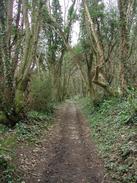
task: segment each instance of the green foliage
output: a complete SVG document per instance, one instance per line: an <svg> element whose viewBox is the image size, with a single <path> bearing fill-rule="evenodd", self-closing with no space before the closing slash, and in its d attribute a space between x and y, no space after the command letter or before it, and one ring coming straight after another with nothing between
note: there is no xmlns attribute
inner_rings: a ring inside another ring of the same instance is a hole
<svg viewBox="0 0 137 183"><path fill-rule="evenodd" d="M88 97L83 98L77 97L76 97L73 99L77 102L78 101L82 107L82 108L87 115L93 113L94 111L94 106L93 106L90 98Z"/></svg>
<svg viewBox="0 0 137 183"><path fill-rule="evenodd" d="M33 134L31 134L35 132L33 130L29 128L30 127L25 124L21 123L20 123L16 125L17 133L17 138L19 141L23 140L21 141L26 140L31 140L29 139L33 138Z"/></svg>
<svg viewBox="0 0 137 183"><path fill-rule="evenodd" d="M114 183L122 183L120 182L127 183L135 183L137 176L137 168L136 155L137 149L136 145L137 131L136 125L137 120L131 123L129 121L135 113L134 107L135 103L135 98L134 92L131 92L127 98L115 98L105 99L97 108L93 108L90 104L90 100L86 98L87 99L81 99L79 100L83 110L88 117L92 130L92 135L94 138L99 151L101 155L104 160L106 172L112 179L111 182Z"/></svg>
<svg viewBox="0 0 137 183"><path fill-rule="evenodd" d="M21 181L21 180L20 176L16 174L16 168L12 165L11 165L7 159L8 158L4 155L3 155L1 156L0 157L0 182L3 183L20 183Z"/></svg>
<svg viewBox="0 0 137 183"><path fill-rule="evenodd" d="M34 125L36 126L31 127L27 125L20 123L18 123L16 129L17 127L17 140L20 141L29 141L27 142L32 143L36 141L37 137L40 132L40 131L38 127L39 126Z"/></svg>
<svg viewBox="0 0 137 183"><path fill-rule="evenodd" d="M137 90L132 89L128 91L128 99L129 107L130 107L132 112L135 113L133 112L137 112Z"/></svg>
<svg viewBox="0 0 137 183"><path fill-rule="evenodd" d="M19 144L20 147L21 143L29 144L39 143L41 137L45 135L51 125L52 114L50 110L50 112L42 113L40 113L33 111L29 113L28 114L28 123L24 123L20 122L21 123L16 124L15 128L13 129L12 130L3 125L0 125L0 182L5 183L21 183L21 172L18 172L17 168L13 165L13 161L16 157L16 149Z"/></svg>
<svg viewBox="0 0 137 183"><path fill-rule="evenodd" d="M73 2L68 11L68 19L69 21L73 21L73 22L77 19L77 15L75 10L74 9L74 2Z"/></svg>
<svg viewBox="0 0 137 183"><path fill-rule="evenodd" d="M11 163L12 158L15 154L15 144L17 139L16 138L16 134L11 131L6 127L2 126L0 126L0 182L5 183L12 183L19 182L16 180L19 180L19 176L17 175L15 175L15 168Z"/></svg>
<svg viewBox="0 0 137 183"><path fill-rule="evenodd" d="M35 143L39 138L42 134L43 131L47 131L49 127L52 124L50 123L52 118L51 114L47 113L41 113L34 111L33 111L29 113L28 116L30 122L29 122L30 124L29 125L24 123L18 123L16 126L16 136L17 140L22 142L23 141L27 141L29 143Z"/></svg>
<svg viewBox="0 0 137 183"><path fill-rule="evenodd" d="M42 113L35 111L31 111L30 113L29 111L28 117L29 119L34 120L47 121L49 121L51 118L53 113L50 113L50 111L45 111L47 112Z"/></svg>
<svg viewBox="0 0 137 183"><path fill-rule="evenodd" d="M92 4L92 2L90 3L89 4L89 8L91 17L96 18L103 17L104 15L104 9L105 7L103 3L99 3L101 4L93 2Z"/></svg>
<svg viewBox="0 0 137 183"><path fill-rule="evenodd" d="M100 114L106 116L107 119L108 112L110 114L112 113L112 109L114 111L113 115L115 118L114 117L114 122L120 125L123 124L127 124L134 115L136 115L136 111L137 99L134 97L136 96L134 92L133 92L128 95L127 99L121 98L116 98L118 97L111 99L106 99L101 102L96 109ZM136 119L134 122L136 123ZM111 109L110 107L111 105ZM107 114L106 112L107 110Z"/></svg>
<svg viewBox="0 0 137 183"><path fill-rule="evenodd" d="M60 4L59 0L52 0L52 7L53 15L56 19L57 23L59 23L59 24L62 28L63 22L62 13Z"/></svg>
<svg viewBox="0 0 137 183"><path fill-rule="evenodd" d="M48 130L51 125L52 114L46 113L40 113L33 111L28 114L28 123L29 124L20 122L21 123L16 124L15 128L11 130L3 125L0 125L0 182L5 183L19 183L21 182L20 173L13 164L14 157L15 159L16 157L16 149L19 144L20 147L21 143L29 144L39 143L40 138L46 134Z"/></svg>
<svg viewBox="0 0 137 183"><path fill-rule="evenodd" d="M14 154L14 151L10 150L12 149L12 146L13 148L16 142L16 134L12 133L8 132L10 133L7 132L7 136L4 136L4 138L1 137L0 140L0 145L1 149L0 150L0 154L2 154L6 152L9 153L7 152Z"/></svg>
<svg viewBox="0 0 137 183"><path fill-rule="evenodd" d="M0 156L0 171L2 169L6 169L7 167L7 162L3 156Z"/></svg>
<svg viewBox="0 0 137 183"><path fill-rule="evenodd" d="M41 112L45 112L47 111L48 113L52 113L55 105L54 101L52 99L53 95L52 86L51 82L49 78L46 78L46 76L43 78L38 77L34 76L31 82L31 87L30 87L31 89L30 96L31 99L30 104L31 102L30 106L32 110Z"/></svg>
<svg viewBox="0 0 137 183"><path fill-rule="evenodd" d="M55 63L53 62L57 62L59 57L57 56L59 56L62 49L62 46L64 46L64 43L59 33L53 29L53 27L49 24L50 25L46 25L45 30L47 42L47 54L49 61L53 63L54 65ZM63 21L61 8L59 0L53 0L52 3L51 7L52 9L51 13L57 24L58 24L59 28L62 28L63 26Z"/></svg>
<svg viewBox="0 0 137 183"><path fill-rule="evenodd" d="M0 134L2 134L6 132L7 130L8 132L8 127L4 126L6 125L0 124Z"/></svg>

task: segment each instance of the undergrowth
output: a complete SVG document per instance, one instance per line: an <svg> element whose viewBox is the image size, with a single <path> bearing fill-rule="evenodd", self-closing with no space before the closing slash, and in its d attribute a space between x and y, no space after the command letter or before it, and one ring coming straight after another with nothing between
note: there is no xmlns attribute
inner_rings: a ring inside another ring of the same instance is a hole
<svg viewBox="0 0 137 183"><path fill-rule="evenodd" d="M17 170L16 167L13 162L16 157L16 148L22 144L31 145L37 143L41 137L45 135L51 125L52 117L52 112L50 111L44 113L40 113L35 111L33 111L28 114L28 121L22 122L24 121L19 122L14 129L10 129L4 125L0 124L0 183L21 183L21 179Z"/></svg>
<svg viewBox="0 0 137 183"><path fill-rule="evenodd" d="M84 111L90 122L91 127L92 135L96 143L98 149L104 161L106 172L106 177L111 177L112 180L111 183L137 183L137 99L135 94L130 95L126 98L112 98L102 101L98 106L94 108L91 104L90 100L88 98L80 99L79 103Z"/></svg>

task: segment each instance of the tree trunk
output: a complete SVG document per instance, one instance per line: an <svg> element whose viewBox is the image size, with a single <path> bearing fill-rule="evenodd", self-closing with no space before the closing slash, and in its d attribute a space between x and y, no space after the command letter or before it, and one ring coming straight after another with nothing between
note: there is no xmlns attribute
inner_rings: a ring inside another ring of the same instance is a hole
<svg viewBox="0 0 137 183"><path fill-rule="evenodd" d="M94 40L97 53L97 62L98 66L96 67L95 76L93 78L93 82L104 89L109 95L114 96L115 91L114 93L107 82L105 82L105 83L101 81L99 81L99 75L101 75L105 80L105 76L104 78L103 73L100 73L102 67L104 66L105 62L104 49L103 51L102 44L100 42L99 37L95 28L95 26L91 16L90 15L86 0L83 0L83 2L85 13L86 18L87 22L87 24L90 28L93 39Z"/></svg>
<svg viewBox="0 0 137 183"><path fill-rule="evenodd" d="M120 75L121 81L120 79L121 83L120 82L122 93L125 93L127 88L130 83L129 81L130 75L129 75L130 73L128 63L129 49L128 32L128 26L127 13L129 0L126 1L122 0L118 0L119 9L120 19L120 57L121 67L121 71Z"/></svg>

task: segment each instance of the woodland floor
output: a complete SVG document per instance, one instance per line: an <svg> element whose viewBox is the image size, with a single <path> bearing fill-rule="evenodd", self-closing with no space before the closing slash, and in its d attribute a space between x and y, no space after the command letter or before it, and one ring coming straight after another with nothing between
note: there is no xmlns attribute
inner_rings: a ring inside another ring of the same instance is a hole
<svg viewBox="0 0 137 183"><path fill-rule="evenodd" d="M39 140L39 143L35 144L35 146L31 147L27 147L23 146L19 149L17 149L16 163L18 167L23 173L23 179L25 183L60 183L104 183L104 172L103 163L99 157L98 157L94 142L91 141L90 130L86 121L82 115L79 109L77 109L75 105L71 103L67 103L59 108L56 115L55 122L53 126L50 130L47 136L43 139Z"/></svg>

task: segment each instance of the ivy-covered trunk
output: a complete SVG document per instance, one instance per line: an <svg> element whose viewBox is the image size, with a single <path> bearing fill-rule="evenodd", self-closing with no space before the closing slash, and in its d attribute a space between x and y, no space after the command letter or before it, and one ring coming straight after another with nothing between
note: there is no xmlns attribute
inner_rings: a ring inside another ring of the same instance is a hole
<svg viewBox="0 0 137 183"><path fill-rule="evenodd" d="M121 71L120 75L121 87L121 91L123 94L126 93L127 88L130 84L130 72L129 65L131 65L127 62L129 62L129 40L128 23L128 10L129 0L125 1L121 0L118 0L119 9L120 19L119 17L120 25L120 57ZM132 10L132 5L131 8Z"/></svg>
<svg viewBox="0 0 137 183"><path fill-rule="evenodd" d="M27 92L28 85L31 75L32 64L36 62L38 39L40 30L41 20L41 13L43 4L42 1L37 2L33 0L30 4L28 0L26 1L19 0L17 8L15 23L13 20L14 18L14 0L8 0L7 2L3 1L0 2L1 7L0 22L0 29L2 33L0 36L0 62L1 60L0 67L0 111L4 113L7 121L10 126L14 126L18 122L26 117L26 106ZM32 12L30 17L29 12Z"/></svg>

